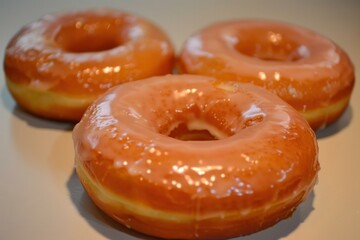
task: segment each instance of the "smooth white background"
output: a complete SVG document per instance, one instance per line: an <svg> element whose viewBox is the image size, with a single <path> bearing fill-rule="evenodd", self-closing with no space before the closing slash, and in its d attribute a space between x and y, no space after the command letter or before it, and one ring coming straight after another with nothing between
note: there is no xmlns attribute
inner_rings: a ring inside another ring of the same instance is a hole
<svg viewBox="0 0 360 240"><path fill-rule="evenodd" d="M21 111L16 105L6 88L4 74L1 68L0 80L0 239L153 239L121 227L98 210L92 203L84 192L73 170L73 151L71 135L72 125L39 119ZM96 7L113 7L132 12L152 20L167 32L178 49L188 36L206 25L220 20L249 17L280 20L308 27L332 39L347 51L356 68L356 75L360 76L360 1L356 0L287 1L247 0L228 0L224 1L206 0L100 0L63 0L59 1L41 0L0 0L0 55L3 59L5 47L10 38L25 24L49 12ZM319 139L321 170L319 176L319 181L310 197L299 207L292 217L279 223L273 227L241 239L249 240L270 239L360 239L360 85L356 84L349 108L338 122L317 134Z"/></svg>

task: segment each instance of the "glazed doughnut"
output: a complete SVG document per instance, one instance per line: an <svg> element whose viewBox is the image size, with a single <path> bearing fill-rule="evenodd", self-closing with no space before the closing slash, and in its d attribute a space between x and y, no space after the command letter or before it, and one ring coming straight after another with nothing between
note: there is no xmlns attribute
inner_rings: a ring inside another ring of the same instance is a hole
<svg viewBox="0 0 360 240"><path fill-rule="evenodd" d="M322 128L338 119L345 110L349 102L355 79L353 66L347 54L333 42L314 32L301 27L279 22L260 20L239 20L214 24L200 31L189 38L184 45L180 55L178 64L180 72L213 76L219 79L251 83L264 87L282 98L300 112L308 121L314 130Z"/></svg>
<svg viewBox="0 0 360 240"><path fill-rule="evenodd" d="M293 108L275 95L254 85L235 82L227 82L204 76L188 75L167 75L123 84L113 88L93 103L87 110L82 119L75 127L73 133L76 167L77 173L84 187L96 205L121 224L146 234L169 239L220 239L249 234L270 226L291 215L297 205L305 199L314 186L319 168L317 144L314 133L304 118Z"/></svg>
<svg viewBox="0 0 360 240"><path fill-rule="evenodd" d="M83 113L90 103L99 95L115 85L152 76L167 74L172 71L174 59L174 50L167 36L158 27L146 20L118 10L104 9L87 10L58 13L44 16L40 19L25 26L12 38L6 49L4 63L4 69L7 80L7 85L14 98L21 107L29 112L42 117L59 120L79 121Z"/></svg>

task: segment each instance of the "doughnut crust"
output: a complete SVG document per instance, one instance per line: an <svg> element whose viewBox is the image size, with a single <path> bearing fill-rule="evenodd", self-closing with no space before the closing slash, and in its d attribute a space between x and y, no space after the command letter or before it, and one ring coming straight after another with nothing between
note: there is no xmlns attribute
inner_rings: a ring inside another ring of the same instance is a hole
<svg viewBox="0 0 360 240"><path fill-rule="evenodd" d="M250 234L268 227L291 215L297 205L305 199L314 186L319 168L318 157L318 148L314 133L304 118L294 109L278 97L263 89L250 84L218 80L209 77L190 75L168 75L123 84L110 90L91 105L73 131L76 167L77 173L85 189L96 205L117 221L128 227L147 234L168 239L221 239Z"/></svg>
<svg viewBox="0 0 360 240"><path fill-rule="evenodd" d="M299 26L274 21L247 19L214 24L199 31L188 39L184 45L179 57L178 64L179 72L211 76L224 80L235 80L240 82L251 83L263 87L279 96L300 112L308 121L314 130L322 128L338 119L345 110L348 105L355 80L353 64L346 53L332 41L314 32Z"/></svg>
<svg viewBox="0 0 360 240"><path fill-rule="evenodd" d="M8 88L16 101L24 110L39 116L51 119L60 120L79 121L83 113L93 100L110 88L121 83L158 75L166 74L171 72L174 60L174 50L166 34L149 21L122 11L110 9L92 9L88 10L49 14L23 27L10 41L5 51L4 68Z"/></svg>

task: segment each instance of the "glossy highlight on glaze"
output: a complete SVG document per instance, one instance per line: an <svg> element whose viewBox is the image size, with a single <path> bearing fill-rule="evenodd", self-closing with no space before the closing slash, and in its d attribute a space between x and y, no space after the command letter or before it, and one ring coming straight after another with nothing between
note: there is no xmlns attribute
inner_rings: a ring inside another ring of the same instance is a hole
<svg viewBox="0 0 360 240"><path fill-rule="evenodd" d="M348 106L355 79L353 65L347 54L338 46L328 39L312 31L299 26L267 20L248 20L244 19L214 24L201 30L189 38L185 43L180 54L178 62L179 71L183 73L212 76L222 80L235 80L241 82L250 83L263 87L279 96L295 108L307 119L314 130L321 128L337 120Z"/></svg>
<svg viewBox="0 0 360 240"><path fill-rule="evenodd" d="M144 233L165 238L196 239L226 238L249 234L270 226L282 219L289 217L299 203L303 201L314 186L319 167L317 143L313 132L304 118L291 107L276 96L254 85L217 80L213 78L191 75L168 75L123 84L110 90L91 105L75 128L73 134L77 173L85 189L96 204L109 215L124 225ZM177 136L191 133L190 138L182 140L169 134L181 124L188 126L186 130L180 130ZM214 138L206 141L192 132L194 130L207 130Z"/></svg>
<svg viewBox="0 0 360 240"><path fill-rule="evenodd" d="M89 104L98 96L115 85L152 76L167 74L171 72L174 60L174 49L169 39L163 31L149 21L129 13L113 9L92 9L80 11L64 12L45 15L38 20L24 26L10 41L5 51L4 66L8 87L18 104L26 110L39 116L61 120L71 120L78 121Z"/></svg>

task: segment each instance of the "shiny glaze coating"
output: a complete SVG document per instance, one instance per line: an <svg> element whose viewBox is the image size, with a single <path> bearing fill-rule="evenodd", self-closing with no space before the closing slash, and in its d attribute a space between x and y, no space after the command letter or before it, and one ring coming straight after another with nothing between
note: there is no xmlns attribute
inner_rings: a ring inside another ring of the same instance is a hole
<svg viewBox="0 0 360 240"><path fill-rule="evenodd" d="M40 19L25 26L12 38L6 49L4 63L4 68L9 89L17 102L25 109L37 115L53 119L78 121L89 104L99 95L111 87L121 83L158 75L166 74L171 72L174 60L174 50L166 34L149 21L118 10L104 9L94 9L81 11L68 12L45 15Z"/></svg>
<svg viewBox="0 0 360 240"><path fill-rule="evenodd" d="M75 127L73 133L75 152L76 169L83 186L97 205L113 218L126 226L147 234L165 238L188 239L220 239L249 234L268 227L285 218L289 217L297 205L304 200L313 187L319 169L317 144L314 133L304 118L295 110L281 99L267 91L254 85L235 82L220 81L210 77L191 75L167 75L123 84L110 90L89 107L81 120ZM184 142L182 137L206 129L215 140L201 141L202 137L197 138L198 132ZM186 125L189 130L176 130L181 125Z"/></svg>
<svg viewBox="0 0 360 240"><path fill-rule="evenodd" d="M354 84L354 68L346 53L331 41L316 33L298 26L277 22L261 20L239 20L214 24L200 31L189 38L184 45L179 58L178 65L181 72L195 74L214 76L219 79L251 83L264 87L279 96L299 111L309 122L312 128L316 130L323 127L339 118L347 107Z"/></svg>

